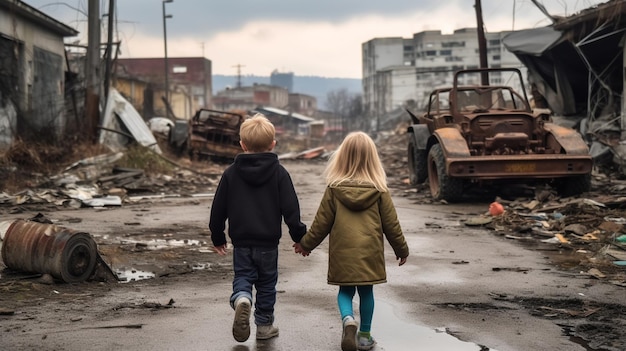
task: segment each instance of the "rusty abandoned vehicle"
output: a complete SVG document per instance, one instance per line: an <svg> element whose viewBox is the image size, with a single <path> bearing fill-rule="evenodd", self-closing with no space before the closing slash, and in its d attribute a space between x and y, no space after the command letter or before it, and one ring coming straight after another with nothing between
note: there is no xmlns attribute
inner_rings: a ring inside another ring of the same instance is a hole
<svg viewBox="0 0 626 351"><path fill-rule="evenodd" d="M548 110L532 110L525 91L521 72L516 68L464 69L455 73L452 86L434 90L430 95L425 114L419 116L408 110L413 123L408 128L408 163L411 185L421 184L428 180L432 197L437 200L460 201L468 187L497 182L516 183L548 183L564 196L576 195L589 190L591 183L592 160L586 143L577 131L553 123ZM501 85L512 80L515 84ZM490 86L490 81L498 84Z"/></svg>

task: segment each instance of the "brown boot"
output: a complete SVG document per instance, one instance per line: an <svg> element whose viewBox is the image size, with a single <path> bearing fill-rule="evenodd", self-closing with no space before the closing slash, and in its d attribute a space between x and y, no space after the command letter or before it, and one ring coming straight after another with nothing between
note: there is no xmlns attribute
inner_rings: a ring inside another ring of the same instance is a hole
<svg viewBox="0 0 626 351"><path fill-rule="evenodd" d="M277 328L272 325L259 325L258 327L257 325L256 338L258 340L265 340L270 339L279 335L279 329Z"/></svg>
<svg viewBox="0 0 626 351"><path fill-rule="evenodd" d="M251 302L248 298L240 297L235 302L235 314L232 331L234 339L239 342L244 342L249 339L250 331L250 322L249 322L251 307Z"/></svg>

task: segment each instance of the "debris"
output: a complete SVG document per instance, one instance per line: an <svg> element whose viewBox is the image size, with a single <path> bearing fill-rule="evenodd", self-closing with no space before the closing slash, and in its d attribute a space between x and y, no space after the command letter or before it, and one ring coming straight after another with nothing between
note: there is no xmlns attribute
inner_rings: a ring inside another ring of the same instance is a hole
<svg viewBox="0 0 626 351"><path fill-rule="evenodd" d="M490 223L494 220L492 218L483 216L479 216L481 217L474 217L470 218L465 221L465 225L470 226L482 226Z"/></svg>
<svg viewBox="0 0 626 351"><path fill-rule="evenodd" d="M301 159L312 159L317 158L324 154L326 150L325 149L324 147L319 147L307 150L306 150L298 154L297 154L296 158Z"/></svg>
<svg viewBox="0 0 626 351"><path fill-rule="evenodd" d="M609 255L609 256L613 257L617 260L623 261L621 260L626 260L626 251L610 248L608 249L606 249L605 254Z"/></svg>
<svg viewBox="0 0 626 351"><path fill-rule="evenodd" d="M558 233L560 234L555 234L555 236L558 240L561 243L566 244L570 244L569 240L566 239L563 235L563 234Z"/></svg>
<svg viewBox="0 0 626 351"><path fill-rule="evenodd" d="M67 283L72 283L84 281L94 273L97 256L97 246L90 234L76 231L56 225L40 223L34 221L16 220L0 222L0 242L2 246L2 258L5 265L9 268L26 272L48 274Z"/></svg>
<svg viewBox="0 0 626 351"><path fill-rule="evenodd" d="M493 216L498 216L504 213L504 207L498 202L492 202L489 207L489 213Z"/></svg>
<svg viewBox="0 0 626 351"><path fill-rule="evenodd" d="M494 267L493 266L492 271L504 271L521 272L525 273L531 270L530 268L516 267Z"/></svg>
<svg viewBox="0 0 626 351"><path fill-rule="evenodd" d="M453 261L452 264L469 264L469 262L464 260L461 260L457 261Z"/></svg>
<svg viewBox="0 0 626 351"><path fill-rule="evenodd" d="M587 273L588 274L594 277L599 279L604 278L606 278L606 275L602 273L599 269L595 268L592 268L588 270Z"/></svg>
<svg viewBox="0 0 626 351"><path fill-rule="evenodd" d="M152 132L141 116L135 109L116 89L112 88L109 92L106 106L103 112L101 132L99 142L106 145L114 151L120 151L133 140L159 154L161 153L159 146ZM127 129L130 133L122 132Z"/></svg>
<svg viewBox="0 0 626 351"><path fill-rule="evenodd" d="M576 223L568 225L564 228L565 233L570 232L580 235L581 235L585 234L588 230L587 229L584 225Z"/></svg>
<svg viewBox="0 0 626 351"><path fill-rule="evenodd" d="M16 311L7 309L1 308L0 309L0 315L9 316L9 315L13 315L16 313L14 312Z"/></svg>

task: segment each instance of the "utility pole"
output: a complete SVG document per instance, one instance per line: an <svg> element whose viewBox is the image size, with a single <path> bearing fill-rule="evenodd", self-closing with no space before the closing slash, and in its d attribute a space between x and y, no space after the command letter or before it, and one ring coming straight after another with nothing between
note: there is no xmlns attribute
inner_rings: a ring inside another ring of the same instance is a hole
<svg viewBox="0 0 626 351"><path fill-rule="evenodd" d="M237 88L241 88L242 84L241 79L241 68L246 66L239 64L232 66L237 68Z"/></svg>
<svg viewBox="0 0 626 351"><path fill-rule="evenodd" d="M169 82L169 78L168 80L169 72L168 61L167 46L167 42L166 19L168 18L172 18L172 15L166 15L165 8L165 4L173 2L173 0L162 0L163 18L163 22L164 44L164 70L165 90L166 118L170 119L170 105Z"/></svg>
<svg viewBox="0 0 626 351"><path fill-rule="evenodd" d="M93 141L97 140L98 126L100 122L99 113L99 107L100 63L100 25L99 0L89 0L88 5L88 40L86 56L85 74L86 85L85 108L85 123L84 127L90 137Z"/></svg>
<svg viewBox="0 0 626 351"><path fill-rule="evenodd" d="M487 54L486 45L486 40L484 30L484 26L482 17L482 13L481 0L475 0L475 6L477 21L477 31L479 52L480 68L488 68ZM481 85L485 86L489 84L489 76L487 72L481 72Z"/></svg>
<svg viewBox="0 0 626 351"><path fill-rule="evenodd" d="M109 97L109 92L111 81L111 74L112 52L112 41L114 20L115 4L115 0L109 0L108 23L107 34L107 47L106 51L107 55L106 57L105 78L104 91L105 103L105 107Z"/></svg>

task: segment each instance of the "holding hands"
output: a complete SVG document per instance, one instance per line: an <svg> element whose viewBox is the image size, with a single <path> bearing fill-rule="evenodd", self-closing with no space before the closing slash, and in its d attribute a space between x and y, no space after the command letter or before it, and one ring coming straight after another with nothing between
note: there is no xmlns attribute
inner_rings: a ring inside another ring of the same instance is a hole
<svg viewBox="0 0 626 351"><path fill-rule="evenodd" d="M306 251L301 247L300 243L294 243L292 246L294 247L294 251L296 254L300 254L305 257L308 256L309 256L310 252Z"/></svg>

